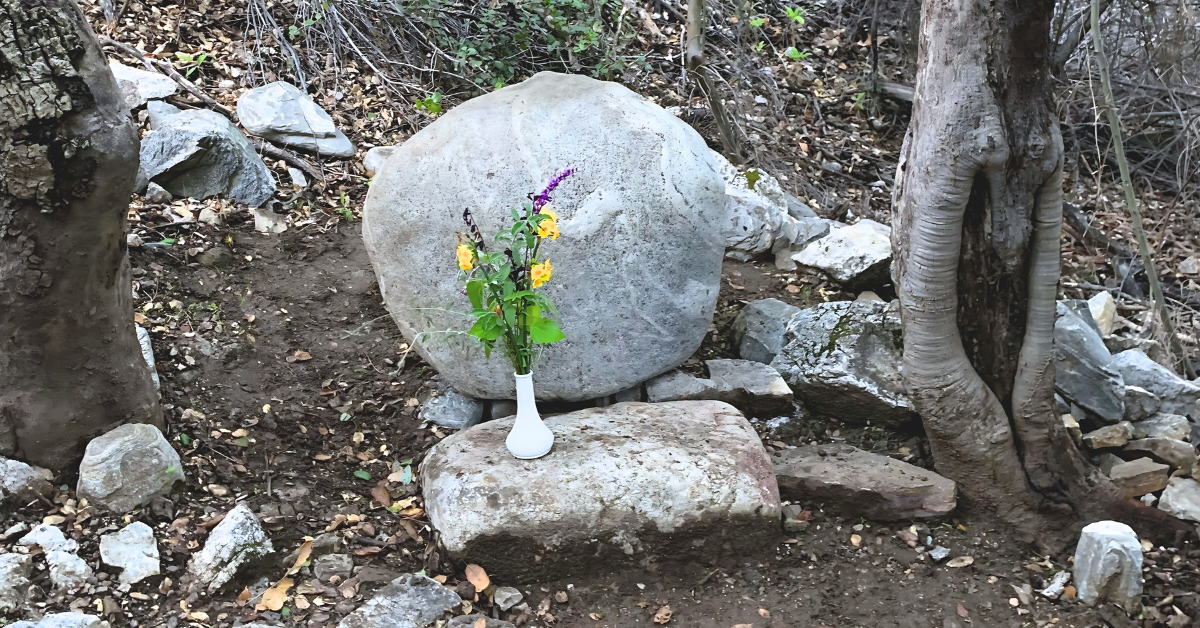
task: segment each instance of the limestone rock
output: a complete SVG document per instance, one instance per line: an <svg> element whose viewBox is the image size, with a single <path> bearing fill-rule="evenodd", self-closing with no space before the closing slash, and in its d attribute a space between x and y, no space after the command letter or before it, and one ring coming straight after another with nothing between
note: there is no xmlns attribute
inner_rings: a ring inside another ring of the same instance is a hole
<svg viewBox="0 0 1200 628"><path fill-rule="evenodd" d="M29 501L37 499L37 495L50 495L53 491L53 487L50 483L54 475L48 470L33 466L23 462L0 457L0 501L10 500Z"/></svg>
<svg viewBox="0 0 1200 628"><path fill-rule="evenodd" d="M1153 438L1167 438L1182 441L1190 440L1191 425L1185 416L1170 414L1157 414L1149 418L1133 424L1133 437L1138 439Z"/></svg>
<svg viewBox="0 0 1200 628"><path fill-rule="evenodd" d="M1101 521L1084 526L1075 554L1073 573L1078 599L1089 606L1107 603L1117 604L1127 613L1135 613L1141 608L1142 578L1142 551L1137 536L1129 526L1115 521Z"/></svg>
<svg viewBox="0 0 1200 628"><path fill-rule="evenodd" d="M1195 469L1197 456L1195 448L1189 443L1169 438L1147 438L1129 441L1122 450L1122 456L1134 456L1147 455L1152 459L1180 470L1186 475L1190 475Z"/></svg>
<svg viewBox="0 0 1200 628"><path fill-rule="evenodd" d="M1115 302L1111 294L1107 291L1101 291L1088 300L1088 306L1090 313L1098 328L1099 333L1103 336L1111 335L1115 320L1116 312L1116 307Z"/></svg>
<svg viewBox="0 0 1200 628"><path fill-rule="evenodd" d="M1129 421L1138 422L1158 414L1162 403L1157 396L1141 387L1126 385L1124 399L1125 409L1124 418Z"/></svg>
<svg viewBox="0 0 1200 628"><path fill-rule="evenodd" d="M1180 519L1200 523L1200 482L1194 479L1179 477L1175 477L1170 480L1158 504L1158 508Z"/></svg>
<svg viewBox="0 0 1200 628"><path fill-rule="evenodd" d="M44 552L56 551L75 552L78 548L78 543L72 539L67 539L61 530L47 523L42 523L37 526L18 541L21 546L40 548Z"/></svg>
<svg viewBox="0 0 1200 628"><path fill-rule="evenodd" d="M1183 415L1200 416L1200 386L1179 377L1168 369L1153 361L1143 353L1135 348L1113 355L1113 367L1120 372L1126 384L1141 387L1158 397L1162 401L1158 412Z"/></svg>
<svg viewBox="0 0 1200 628"><path fill-rule="evenodd" d="M788 321L801 309L774 298L768 298L747 303L738 314L732 325L733 340L738 349L740 358L770 364L782 348L784 334Z"/></svg>
<svg viewBox="0 0 1200 628"><path fill-rule="evenodd" d="M7 553L0 555L0 612L7 612L21 608L27 600L31 583L29 579L32 571L32 560L30 556L21 554Z"/></svg>
<svg viewBox="0 0 1200 628"><path fill-rule="evenodd" d="M1081 315L1061 301L1058 305L1058 317L1055 324L1055 389L1069 401L1076 404L1105 423L1116 423L1124 418L1124 396L1126 383L1112 365L1112 359L1088 312Z"/></svg>
<svg viewBox="0 0 1200 628"><path fill-rule="evenodd" d="M494 601L501 611L506 611L520 603L523 598L522 593L517 589L513 587L498 587L494 593Z"/></svg>
<svg viewBox="0 0 1200 628"><path fill-rule="evenodd" d="M127 106L131 110L145 104L152 99L161 99L176 93L178 85L175 81L166 75L126 66L114 60L110 60L109 65Z"/></svg>
<svg viewBox="0 0 1200 628"><path fill-rule="evenodd" d="M122 569L120 583L136 583L146 578L160 573L160 559L153 530L143 522L134 522L117 532L102 535L100 541L100 555L104 564Z"/></svg>
<svg viewBox="0 0 1200 628"><path fill-rule="evenodd" d="M442 387L438 394L429 398L421 406L420 419L451 429L464 429L477 424L483 419L484 401L468 397L449 387Z"/></svg>
<svg viewBox="0 0 1200 628"><path fill-rule="evenodd" d="M313 574L320 580L329 582L332 577L336 576L344 580L352 575L354 564L353 558L347 554L327 554L317 559L313 564Z"/></svg>
<svg viewBox="0 0 1200 628"><path fill-rule="evenodd" d="M956 488L954 482L928 470L888 457L875 454L847 445L832 444L804 446L775 453L772 460L782 499L820 503L824 509L846 517L862 517L874 520L890 521L940 516L951 512L956 506Z"/></svg>
<svg viewBox="0 0 1200 628"><path fill-rule="evenodd" d="M118 427L88 443L79 471L77 494L97 507L119 513L125 513L150 502L154 497L168 494L175 482L184 481L180 457L156 426L145 424L127 424Z"/></svg>
<svg viewBox="0 0 1200 628"><path fill-rule="evenodd" d="M347 158L355 155L355 149L349 139L337 128L329 114L315 104L309 96L291 84L284 82L275 82L246 91L237 101L238 117L242 125L249 133L295 149L327 156Z"/></svg>
<svg viewBox="0 0 1200 628"><path fill-rule="evenodd" d="M707 557L755 548L778 534L780 507L778 490L768 457L751 425L735 408L719 401L685 401L656 404L628 402L544 418L557 438L551 453L535 461L521 461L506 453L503 442L513 421L500 419L449 436L429 450L421 469L426 510L451 560L470 558L495 577L517 579L580 573L600 560L632 562L661 554L679 558L691 551Z"/></svg>
<svg viewBox="0 0 1200 628"><path fill-rule="evenodd" d="M188 565L188 571L196 577L198 584L213 593L230 580L243 564L274 552L272 542L247 504L242 502L227 513L220 523L213 528L200 552L193 555Z"/></svg>
<svg viewBox="0 0 1200 628"><path fill-rule="evenodd" d="M898 309L892 305L873 301L823 303L796 313L786 325L783 348L771 363L797 395L811 409L849 423L899 426L916 420L915 409L906 395L900 372L902 344Z"/></svg>
<svg viewBox="0 0 1200 628"><path fill-rule="evenodd" d="M462 210L469 206L490 245L492 234L510 223L509 215L557 171L569 165L578 170L554 192L562 237L542 248L554 266L554 276L543 290L557 305L566 339L546 348L533 379L540 400L583 401L616 394L678 365L694 353L708 331L720 285L726 193L712 153L700 135L681 120L619 84L579 76L542 72L523 82L477 97L447 112L396 149L376 177L365 203L363 233L387 306L410 344L460 393L482 399L515 398L512 366L497 352L485 362L482 346L473 338L441 331L470 327L467 298L461 294L454 257L455 233L463 230Z"/></svg>
<svg viewBox="0 0 1200 628"><path fill-rule="evenodd" d="M74 612L50 614L45 616L37 622L27 621L22 621L11 624L7 628L110 628L110 623L95 616Z"/></svg>
<svg viewBox="0 0 1200 628"><path fill-rule="evenodd" d="M1136 497L1164 489L1168 485L1169 471L1168 465L1158 463L1148 458L1138 458L1131 461L1113 465L1108 474L1110 478L1121 490L1125 497Z"/></svg>
<svg viewBox="0 0 1200 628"><path fill-rule="evenodd" d="M711 379L702 379L676 369L646 381L647 400L652 403L693 400L714 400L718 397L715 384Z"/></svg>
<svg viewBox="0 0 1200 628"><path fill-rule="evenodd" d="M73 553L60 550L51 550L46 552L46 561L49 568L50 579L56 590L72 592L83 586L93 575L93 570L83 559Z"/></svg>
<svg viewBox="0 0 1200 628"><path fill-rule="evenodd" d="M232 198L255 207L267 201L275 191L275 181L270 171L245 137L228 119L213 111L200 109L184 111L155 100L147 105L151 112L152 131L141 140L140 162L147 178L177 196L201 199L217 196Z"/></svg>
<svg viewBox="0 0 1200 628"><path fill-rule="evenodd" d="M170 204L173 198L171 193L157 183L149 182L142 196L147 203L156 204Z"/></svg>
<svg viewBox="0 0 1200 628"><path fill-rule="evenodd" d="M716 390L718 400L728 403L751 415L771 417L790 412L793 404L793 395L791 389L775 369L766 364L754 361L721 359L706 361L710 378Z"/></svg>
<svg viewBox="0 0 1200 628"><path fill-rule="evenodd" d="M775 257L775 264L778 269L790 271L797 269L793 256L803 250L810 244L828 235L834 225L843 226L833 221L824 219L803 217L799 218L784 214L781 218L781 224L777 230L771 250Z"/></svg>
<svg viewBox="0 0 1200 628"><path fill-rule="evenodd" d="M871 289L890 283L890 271L892 251L890 240L891 228L869 219L864 219L853 225L837 230L809 245L793 256L793 260L800 266L820 271L852 290Z"/></svg>
<svg viewBox="0 0 1200 628"><path fill-rule="evenodd" d="M1129 421L1122 421L1116 424L1103 427L1083 435L1082 440L1090 449L1098 449L1124 446L1133 437L1134 427Z"/></svg>
<svg viewBox="0 0 1200 628"><path fill-rule="evenodd" d="M380 170L383 164L392 155L395 150L395 146L378 146L368 150L363 160L363 166L368 177L374 177Z"/></svg>
<svg viewBox="0 0 1200 628"><path fill-rule="evenodd" d="M724 233L727 257L743 261L747 261L771 250L776 237L785 219L794 220L788 213L788 202L777 181L770 175L760 170L755 171L759 178L751 190L745 174L741 173L719 153L714 153L713 158L719 165L720 172L724 180L727 199Z"/></svg>
<svg viewBox="0 0 1200 628"><path fill-rule="evenodd" d="M426 628L448 611L463 603L457 594L432 579L420 574L405 574L377 591L371 600L347 616L338 624L339 628Z"/></svg>

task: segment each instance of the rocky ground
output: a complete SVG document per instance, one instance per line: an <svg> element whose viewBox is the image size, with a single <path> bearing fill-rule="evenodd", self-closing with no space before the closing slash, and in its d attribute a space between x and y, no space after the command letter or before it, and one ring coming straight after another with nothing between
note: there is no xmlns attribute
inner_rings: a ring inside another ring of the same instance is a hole
<svg viewBox="0 0 1200 628"><path fill-rule="evenodd" d="M227 187L218 198L194 202L149 190L130 205L136 319L149 333L169 422L164 442L148 442L183 479L166 495L119 517L104 512L71 471L58 476L46 498L8 499L0 568L9 583L24 573L35 587L28 598L0 600L9 621L71 610L98 615L116 626L339 625L369 625L352 614L399 575L420 572L453 589L457 599L385 591L382 603L400 607L420 599L433 615L484 613L522 625L565 626L677 625L727 628L801 626L1188 626L1200 613L1200 550L1193 537L1159 545L1142 544L1146 608L1130 616L1113 606L1086 608L1067 591L1043 596L1055 574L1071 568L1071 556L1038 556L1032 544L961 501L951 514L905 512L890 523L851 515L864 492L791 499L783 478L786 533L748 553L698 552L687 559L622 566L597 563L579 577L530 583L482 579L462 562L443 558L421 498L423 455L455 431L425 420L439 389L436 372L412 353L386 312L362 242L360 220L367 184L366 149L399 143L436 117L429 108L394 99L371 72L352 63L324 78L313 98L358 148L353 157L316 158L267 152L264 167L281 182L266 210L247 207L268 184ZM892 298L885 280L830 279L839 264L824 269L797 259L826 220L888 222L888 196L907 105L883 100L875 110L860 106L855 74L868 65L867 49L835 25L815 23L802 34L818 55L796 63L778 62L787 108L747 98L740 110L782 193L769 208L750 194L744 221L765 237L732 244L741 252L725 262L716 317L702 348L681 367L691 386L719 378L706 361L747 357L746 332L734 323L750 302L771 298L814 314L831 301L876 317L878 325L845 338L889 336L886 306L863 293ZM105 29L100 6L84 2L99 31L173 64L220 105L232 109L245 88L241 8L206 2L131 2L116 29ZM808 446L851 446L926 468L932 463L925 441L901 402L875 390L870 414L895 420L848 420L841 409L759 414L752 423L767 452L785 457ZM1148 224L1187 348L1195 347L1195 200L1146 192ZM1078 434L1111 469L1141 459L1157 466L1132 475L1142 493L1159 496L1181 463L1129 453L1130 442L1160 437L1134 430L1155 413L1098 421L1103 401L1071 398L1063 411L1081 422ZM1068 224L1063 298L1089 298L1120 285L1111 246ZM1152 354L1163 342L1146 323L1144 303L1119 292L1105 332L1073 329L1080 347L1124 337L1096 359L1135 345ZM1119 245L1132 239L1116 193L1083 177L1072 191L1089 219ZM628 84L692 121L694 104L677 80L652 71L629 78ZM247 560L228 582L215 584L214 569L188 570L189 563L228 564L219 547L263 546L267 537L275 552ZM159 554L157 568L104 552L119 532L123 545L145 548L145 529L148 525ZM770 360L792 388L809 387L818 400L823 382L796 380L802 363ZM239 129L209 115L211 125L241 149ZM165 99L186 110L204 103L181 91ZM664 12L658 19L666 37L677 36L680 24ZM716 133L701 115L697 124L716 148ZM134 112L151 127L154 114L150 106ZM137 60L111 46L114 57L134 67ZM159 572L125 583L136 569ZM181 135L198 131L191 121L177 125ZM299 175L288 169L306 164L319 170ZM1118 368L1105 362L1112 391ZM884 230L859 222L867 237ZM858 269L869 277L878 259Z"/></svg>

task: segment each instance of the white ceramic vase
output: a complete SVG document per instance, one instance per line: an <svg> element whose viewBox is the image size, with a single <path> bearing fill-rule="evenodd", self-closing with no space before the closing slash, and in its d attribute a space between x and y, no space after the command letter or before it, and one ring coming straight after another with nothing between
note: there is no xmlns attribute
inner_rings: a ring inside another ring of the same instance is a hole
<svg viewBox="0 0 1200 628"><path fill-rule="evenodd" d="M549 453L553 445L554 436L550 429L543 423L537 410L531 373L525 375L516 375L517 412L514 424L506 440L506 447L513 456L519 459L536 459Z"/></svg>

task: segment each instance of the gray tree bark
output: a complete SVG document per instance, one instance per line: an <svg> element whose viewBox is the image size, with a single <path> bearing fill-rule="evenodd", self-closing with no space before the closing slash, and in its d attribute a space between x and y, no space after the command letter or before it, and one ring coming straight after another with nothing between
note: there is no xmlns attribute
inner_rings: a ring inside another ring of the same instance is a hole
<svg viewBox="0 0 1200 628"><path fill-rule="evenodd" d="M894 194L894 268L904 324L904 375L908 391L926 427L938 471L956 481L968 501L986 507L1051 550L1073 542L1080 524L1102 518L1120 518L1143 529L1171 524L1132 500L1123 500L1115 486L1080 453L1053 409L1053 330L1055 318L1062 208L1062 142L1052 100L1049 27L1054 3L1049 0L928 0L924 1L913 112L899 163Z"/></svg>
<svg viewBox="0 0 1200 628"><path fill-rule="evenodd" d="M4 10L0 14L0 453L60 470L77 458L88 439L126 421L162 424L162 413L135 335L125 235L126 214L138 164L138 137L111 72L83 15L72 0L0 0Z"/></svg>

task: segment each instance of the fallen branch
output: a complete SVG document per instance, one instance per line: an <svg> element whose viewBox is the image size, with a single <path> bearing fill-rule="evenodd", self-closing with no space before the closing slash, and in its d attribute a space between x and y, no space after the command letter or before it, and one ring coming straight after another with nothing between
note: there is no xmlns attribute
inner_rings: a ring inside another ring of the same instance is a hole
<svg viewBox="0 0 1200 628"><path fill-rule="evenodd" d="M1101 0L1092 0L1090 17L1092 40L1104 98L1104 105L1108 119L1121 177L1127 209L1130 215L1134 233L1149 282L1152 297L1158 309L1164 330L1172 349L1189 379L1196 379L1196 374L1176 334L1174 326L1151 255L1135 193L1124 148L1123 135L1113 93L1099 22L1101 10Z"/></svg>
<svg viewBox="0 0 1200 628"><path fill-rule="evenodd" d="M236 113L222 105L206 94L185 77L179 74L172 64L166 61L152 58L146 56L132 47L119 42L107 36L100 36L99 40L102 45L110 45L133 57L138 59L146 66L149 71L155 71L164 74L173 80L185 90L201 101L206 107L219 113L236 123L238 119Z"/></svg>
<svg viewBox="0 0 1200 628"><path fill-rule="evenodd" d="M309 162L294 152L278 146L262 138L251 136L247 137L260 153L273 159L282 160L299 169L316 181L325 179L323 173Z"/></svg>

